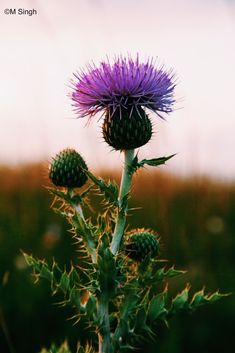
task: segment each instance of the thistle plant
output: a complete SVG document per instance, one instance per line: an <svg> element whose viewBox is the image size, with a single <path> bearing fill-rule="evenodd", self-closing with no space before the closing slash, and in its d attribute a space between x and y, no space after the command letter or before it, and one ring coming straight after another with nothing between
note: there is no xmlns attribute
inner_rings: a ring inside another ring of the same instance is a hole
<svg viewBox="0 0 235 353"><path fill-rule="evenodd" d="M87 343L86 347L79 347L79 352L90 352L109 353L126 352L140 348L141 342L147 339L156 340L157 325L162 321L167 325L171 317L182 311L191 312L205 304L215 302L225 295L218 292L205 294L204 289L191 295L189 283L177 296L171 298L168 290L170 278L184 275L185 271L179 270L160 259L161 242L159 234L155 230L142 228L127 230L126 218L130 211L128 204L131 193L132 178L136 171L145 166L157 167L165 163L175 155L139 160L135 149L146 144L151 139L153 130L151 112L160 118L172 112L175 103L174 92L176 83L173 71L157 65L151 59L141 64L138 55L135 60L119 56L112 62L103 62L97 67L92 65L74 75L71 97L76 114L81 117L103 116L102 133L107 144L124 155L124 162L120 187L114 182L106 181L92 173L79 153L72 149L66 149L57 154L52 160L49 171L49 177L54 187L48 188L59 206L55 210L66 218L71 226L75 246L79 251L78 265L74 264L68 269L61 269L55 261L51 266L46 261L37 259L30 255L25 254L25 258L38 278L46 279L50 282L53 294L61 292L64 297L63 304L72 306L74 310L74 318L78 321L81 317L87 323L86 328L94 333L93 340ZM98 190L103 200L103 213L98 212L95 223L84 215L83 208L88 202L88 195L93 189ZM71 352L66 343L58 349L54 344L49 351L45 349L41 352ZM89 178L89 186L85 186Z"/></svg>

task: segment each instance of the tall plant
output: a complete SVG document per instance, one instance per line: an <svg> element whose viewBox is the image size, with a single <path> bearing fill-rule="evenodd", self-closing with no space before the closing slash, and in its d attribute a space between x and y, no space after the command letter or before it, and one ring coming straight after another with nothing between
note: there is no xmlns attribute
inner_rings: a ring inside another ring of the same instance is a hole
<svg viewBox="0 0 235 353"><path fill-rule="evenodd" d="M132 177L137 170L145 166L160 166L170 159L173 155L149 159L138 160L136 149L148 143L152 136L152 120L147 113L151 111L161 118L173 111L175 82L174 72L166 70L163 66L158 66L150 59L142 63L137 55L136 60L119 56L112 62L102 62L99 67L91 65L85 70L75 74L71 96L75 110L79 117L92 117L100 113L104 114L103 127L103 139L115 150L122 152L124 159L120 187L113 182L107 182L92 173L79 153L72 149L66 149L57 154L51 162L49 176L55 187L49 189L60 203L58 211L71 224L76 246L81 257L81 266L71 265L70 271L59 268L55 261L51 267L46 262L25 254L26 259L38 277L46 279L50 282L53 293L62 292L64 296L64 304L73 306L77 320L82 317L87 323L86 327L95 332L94 340L85 347L80 347L79 352L91 352L108 353L127 352L139 347L143 340L155 338L156 329L160 321L166 322L180 311L192 311L205 304L219 300L223 295L218 292L205 295L204 290L191 294L189 284L173 298L169 297L167 281L171 278L183 275L185 271L178 270L173 266L167 266L159 259L160 237L155 230L140 228L126 231L126 220L129 212L128 201L130 197ZM95 224L83 214L83 207L87 200L87 196L93 187L97 188L104 199L104 213L98 214ZM49 352L71 352L66 343L61 347L52 346ZM85 185L89 178L91 182L87 189L80 191L81 187Z"/></svg>

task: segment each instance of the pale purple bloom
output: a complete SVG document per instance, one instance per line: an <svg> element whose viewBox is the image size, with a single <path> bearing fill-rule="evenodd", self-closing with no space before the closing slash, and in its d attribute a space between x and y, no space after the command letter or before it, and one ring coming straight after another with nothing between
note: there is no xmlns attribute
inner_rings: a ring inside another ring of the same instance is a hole
<svg viewBox="0 0 235 353"><path fill-rule="evenodd" d="M75 78L73 82L73 91L71 97L74 103L72 104L80 117L91 116L101 111L105 112L109 111L113 114L118 109L136 109L138 113L138 107L147 108L154 112L160 116L160 112L167 113L172 112L174 102L173 93L175 86L174 74L170 71L166 71L163 66L155 67L152 59L148 59L145 63L141 63L137 54L136 60L120 56L116 58L112 64L108 61L102 62L98 68L94 64L88 66L86 71L74 74Z"/></svg>

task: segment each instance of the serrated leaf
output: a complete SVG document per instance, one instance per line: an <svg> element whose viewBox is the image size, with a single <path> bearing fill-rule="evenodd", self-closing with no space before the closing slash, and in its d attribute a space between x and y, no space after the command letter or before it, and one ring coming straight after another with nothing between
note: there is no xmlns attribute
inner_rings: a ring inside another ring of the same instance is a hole
<svg viewBox="0 0 235 353"><path fill-rule="evenodd" d="M46 280L52 281L53 275L53 274L49 269L47 266L43 265L42 266L40 272L40 277L43 278L48 279Z"/></svg>
<svg viewBox="0 0 235 353"><path fill-rule="evenodd" d="M53 274L51 270L49 268L44 260L38 260L31 256L24 253L23 254L24 256L26 261L29 266L33 267L34 270L36 275L38 275L42 278L49 280L51 282L53 279Z"/></svg>
<svg viewBox="0 0 235 353"><path fill-rule="evenodd" d="M106 183L103 179L99 178L98 178L89 171L85 171L85 172L90 179L98 186L100 190L104 195L108 201L116 205L118 204L118 188L116 184L109 182L110 183Z"/></svg>
<svg viewBox="0 0 235 353"><path fill-rule="evenodd" d="M131 165L130 170L132 173L138 169L145 166L146 165L153 166L155 167L166 163L166 161L167 161L175 156L177 154L173 154L171 155L166 157L162 157L150 159L144 159L139 162L138 159L137 154L134 158Z"/></svg>
<svg viewBox="0 0 235 353"><path fill-rule="evenodd" d="M55 195L58 199L62 200L67 204L71 206L75 206L74 205L86 203L89 206L85 199L87 199L86 198L92 187L92 185L91 185L80 194L74 192L73 189L68 189L67 192L62 191L54 188L48 187L47 186L47 190L52 194Z"/></svg>
<svg viewBox="0 0 235 353"><path fill-rule="evenodd" d="M172 303L171 312L174 313L180 310L184 309L189 308L189 306L188 304L187 306L189 293L190 287L189 283L184 290L175 297L172 301Z"/></svg>
<svg viewBox="0 0 235 353"><path fill-rule="evenodd" d="M160 316L165 313L167 313L167 311L165 307L166 298L167 294L167 289L166 289L161 293L160 293L154 297L152 299L149 304L148 313L148 317L151 322L155 320Z"/></svg>
<svg viewBox="0 0 235 353"><path fill-rule="evenodd" d="M52 266L53 278L55 283L57 284L59 283L63 272L55 261L54 261Z"/></svg>
<svg viewBox="0 0 235 353"><path fill-rule="evenodd" d="M47 190L52 194L64 200L64 201L68 201L69 197L68 192L64 192L60 190L50 187L46 187Z"/></svg>
<svg viewBox="0 0 235 353"><path fill-rule="evenodd" d="M168 278L172 278L175 277L180 276L186 273L186 271L182 270L178 270L173 267L175 266L173 266L168 269L165 268L165 267L158 270L157 271L155 276L154 276L156 280L161 281Z"/></svg>
<svg viewBox="0 0 235 353"><path fill-rule="evenodd" d="M219 293L217 290L217 292L210 294L212 295L207 295L208 304L209 303L213 303L221 299L230 295L232 294L228 293L224 293L226 294Z"/></svg>
<svg viewBox="0 0 235 353"><path fill-rule="evenodd" d="M177 154L172 154L172 155L165 157L156 158L150 159L143 159L143 160L139 162L140 167L143 167L145 165L154 166L158 166L164 164L165 164L165 162L174 157Z"/></svg>
<svg viewBox="0 0 235 353"><path fill-rule="evenodd" d="M75 268L72 265L70 272L62 271L58 265L54 261L51 269L45 261L36 259L31 256L24 254L27 262L34 270L35 274L40 278L47 279L51 284L52 291L54 295L59 292L63 293L65 297L65 303L69 303L75 306L79 309L81 309L81 299L80 293L84 288L80 280L79 276Z"/></svg>
<svg viewBox="0 0 235 353"><path fill-rule="evenodd" d="M195 293L192 299L190 304L193 310L203 305L213 303L229 295L230 294L222 294L218 292L218 291L211 294L204 295L204 289L201 290Z"/></svg>
<svg viewBox="0 0 235 353"><path fill-rule="evenodd" d="M204 293L204 289L203 289L199 291L194 294L190 304L191 304L192 307L196 307L195 308L204 304L206 304L207 301L206 301Z"/></svg>

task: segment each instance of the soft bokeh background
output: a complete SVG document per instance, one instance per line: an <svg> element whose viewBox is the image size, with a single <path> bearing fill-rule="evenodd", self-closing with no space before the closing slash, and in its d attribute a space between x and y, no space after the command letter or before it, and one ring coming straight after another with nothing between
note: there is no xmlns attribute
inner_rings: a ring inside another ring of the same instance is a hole
<svg viewBox="0 0 235 353"><path fill-rule="evenodd" d="M189 271L183 281L192 281L194 290L201 289L205 283L210 291L220 289L225 292L234 292L235 252L235 189L234 136L235 124L233 107L235 72L235 0L180 0L174 1L142 0L39 0L9 1L0 0L0 78L0 92L1 96L0 113L1 124L0 135L0 352L6 353L37 352L44 345L48 346L52 340L59 344L66 336L74 348L78 337L84 338L82 325L74 326L67 319L72 313L64 309L59 309L53 304L61 298L51 298L48 284L33 285L29 270L25 266L19 249L47 258L55 257L61 264L69 264L70 258L75 256L65 222L56 216L49 207L51 199L42 185L48 184L46 177L47 160L59 150L69 146L78 149L88 162L89 166L106 177L111 173L115 179L119 179L122 159L119 153L114 152L102 141L101 122L97 117L87 128L85 119L76 119L68 97L71 74L92 60L97 64L106 57L121 53L139 54L144 59L150 56L156 57L168 67L173 67L178 76L177 99L176 111L163 121L152 115L156 133L150 143L139 151L140 156L149 157L178 153L161 171L146 170L139 174L134 183L132 205L144 207L130 219L131 225L151 227L159 231L162 237L162 256ZM216 353L233 351L232 339L235 325L234 295L222 302L201 310L192 316L182 316L172 321L170 331L160 327L157 343L149 348L149 352L176 353ZM14 8L37 9L37 16L4 15L4 8ZM176 291L176 283L172 282L172 289ZM183 282L178 287L183 289Z"/></svg>

